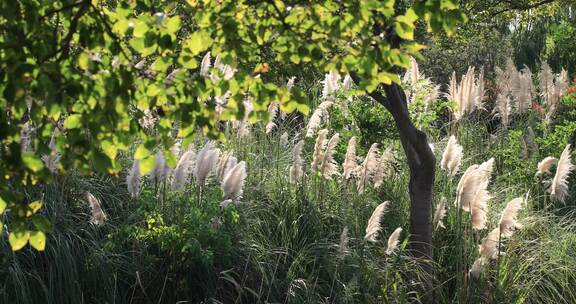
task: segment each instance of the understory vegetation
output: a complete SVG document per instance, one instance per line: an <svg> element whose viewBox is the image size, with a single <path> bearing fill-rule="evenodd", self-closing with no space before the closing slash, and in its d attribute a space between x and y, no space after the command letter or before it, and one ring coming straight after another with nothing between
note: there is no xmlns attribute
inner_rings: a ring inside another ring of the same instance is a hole
<svg viewBox="0 0 576 304"><path fill-rule="evenodd" d="M238 303L396 303L415 299L412 277L420 265L406 251L409 212L408 175L401 147L381 107L365 96L356 96L351 81L329 72L323 81L310 86L295 82L318 98L314 113L307 120L299 115L287 115L271 104L272 123L226 125L227 143L218 143L199 137L186 148L179 143L171 149L178 164L169 166L161 153L156 154L155 170L142 178L138 163L124 157L126 171L119 177L76 174L57 176L55 183L35 189L43 193L43 213L52 224L44 252L26 249L13 253L5 237L1 239L2 302L10 303L170 303L185 302ZM429 290L439 302L492 303L572 303L576 301L576 226L574 222L574 185L571 175L560 176L565 185L559 197L550 193L560 170L551 162L545 169L540 161L548 156L570 158L570 149L561 157L566 144L574 144L576 106L573 86L564 89L555 101L543 101L542 114L530 104L525 111L518 112L520 102L511 91L508 100L518 100L504 113L495 105L482 95L470 95L469 113L459 112L459 120L446 117L459 102L457 109L467 108L458 90L466 88L466 77L473 77L471 92L485 81L472 71L445 96L413 64L404 79L415 121L427 132L438 162L434 195L434 257L433 290ZM487 177L474 179L474 186L462 185L476 164L489 167ZM513 213L504 224L501 215L505 209ZM551 102L557 102L554 115L547 116ZM468 210L464 207L466 191L474 191L468 199Z"/></svg>

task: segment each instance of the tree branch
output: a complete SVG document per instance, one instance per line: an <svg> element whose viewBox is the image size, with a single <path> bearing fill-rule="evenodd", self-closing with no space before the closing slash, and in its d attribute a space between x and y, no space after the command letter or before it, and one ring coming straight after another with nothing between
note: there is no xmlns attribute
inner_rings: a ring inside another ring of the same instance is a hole
<svg viewBox="0 0 576 304"><path fill-rule="evenodd" d="M503 13L514 10L526 10L538 7L544 5L549 4L556 1L557 0L544 0L539 2L530 4L522 5L518 5L514 3L507 1L510 5L509 7L500 10L496 12L491 14L491 17L494 17L502 13Z"/></svg>
<svg viewBox="0 0 576 304"><path fill-rule="evenodd" d="M79 5L81 5L79 9L71 20L69 29L67 35L63 38L62 42L61 47L55 50L51 53L46 56L41 62L44 62L50 59L60 53L57 61L60 61L67 57L69 53L70 45L72 39L77 30L78 24L79 19L87 12L91 4L91 0L82 0Z"/></svg>
<svg viewBox="0 0 576 304"><path fill-rule="evenodd" d="M46 12L44 15L40 16L40 19L43 19L49 17L50 15L74 8L75 7L83 4L84 1L80 0L81 1L74 2L64 6L58 9L51 10Z"/></svg>

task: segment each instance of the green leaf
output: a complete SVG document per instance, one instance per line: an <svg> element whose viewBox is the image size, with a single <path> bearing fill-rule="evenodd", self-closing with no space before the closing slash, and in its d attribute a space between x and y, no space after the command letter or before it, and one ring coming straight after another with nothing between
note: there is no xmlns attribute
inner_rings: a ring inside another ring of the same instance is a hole
<svg viewBox="0 0 576 304"><path fill-rule="evenodd" d="M179 16L174 16L176 17L169 18L166 24L166 29L167 27L168 32L172 33L176 33L180 28L181 21Z"/></svg>
<svg viewBox="0 0 576 304"><path fill-rule="evenodd" d="M78 64L81 69L85 70L89 69L90 65L90 59L89 55L84 52L80 54L78 58Z"/></svg>
<svg viewBox="0 0 576 304"><path fill-rule="evenodd" d="M150 156L145 158L140 161L140 173L143 175L145 175L149 173L154 169L155 165L155 158L154 156Z"/></svg>
<svg viewBox="0 0 576 304"><path fill-rule="evenodd" d="M166 72L166 71L169 67L171 65L171 61L170 58L166 57L158 57L151 66L151 69L157 72Z"/></svg>
<svg viewBox="0 0 576 304"><path fill-rule="evenodd" d="M64 123L64 127L67 129L75 129L81 127L81 115L77 114L72 114L65 119Z"/></svg>
<svg viewBox="0 0 576 304"><path fill-rule="evenodd" d="M406 11L405 15L397 16L395 24L395 29L398 36L404 39L410 40L414 40L414 30L415 28L414 23L418 18L414 10L410 8Z"/></svg>
<svg viewBox="0 0 576 304"><path fill-rule="evenodd" d="M40 251L44 251L46 243L46 236L44 232L40 231L32 231L29 236L29 241L31 246L37 250Z"/></svg>
<svg viewBox="0 0 576 304"><path fill-rule="evenodd" d="M37 213L38 210L41 209L42 205L43 205L41 201L39 200L37 200L27 205L26 217L32 216L33 214Z"/></svg>
<svg viewBox="0 0 576 304"><path fill-rule="evenodd" d="M41 171L44 167L44 165L42 161L31 152L24 152L22 155L22 159L26 167L33 171L33 172L37 172Z"/></svg>
<svg viewBox="0 0 576 304"><path fill-rule="evenodd" d="M189 48L190 52L194 55L198 55L201 52L206 50L211 46L212 40L206 33L197 31L197 32L192 33L185 43L185 47Z"/></svg>
<svg viewBox="0 0 576 304"><path fill-rule="evenodd" d="M146 95L150 97L152 97L156 96L161 92L161 88L155 84L152 84L147 87Z"/></svg>
<svg viewBox="0 0 576 304"><path fill-rule="evenodd" d="M13 230L9 235L9 242L13 251L17 251L23 248L27 243L29 239L29 231L23 230Z"/></svg>
<svg viewBox="0 0 576 304"><path fill-rule="evenodd" d="M101 146L104 153L107 156L111 159L113 160L116 158L118 149L117 148L114 144L107 140L105 140L101 142Z"/></svg>
<svg viewBox="0 0 576 304"><path fill-rule="evenodd" d="M7 204L5 200L1 197L0 198L0 214L3 213L7 206Z"/></svg>
<svg viewBox="0 0 576 304"><path fill-rule="evenodd" d="M138 160L142 160L152 154L152 152L147 148L146 147L144 143L141 143L137 148L135 152L134 158Z"/></svg>
<svg viewBox="0 0 576 304"><path fill-rule="evenodd" d="M149 29L148 25L144 22L142 21L138 21L134 27L133 36L139 38L141 38L145 36Z"/></svg>
<svg viewBox="0 0 576 304"><path fill-rule="evenodd" d="M183 68L190 69L194 69L198 67L198 63L196 59L188 54L187 55L184 51L179 57L178 59L178 63L182 65Z"/></svg>

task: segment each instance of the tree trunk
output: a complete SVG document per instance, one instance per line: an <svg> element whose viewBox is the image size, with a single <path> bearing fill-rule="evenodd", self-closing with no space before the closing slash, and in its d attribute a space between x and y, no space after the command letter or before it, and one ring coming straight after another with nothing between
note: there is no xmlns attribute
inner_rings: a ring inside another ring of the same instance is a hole
<svg viewBox="0 0 576 304"><path fill-rule="evenodd" d="M435 177L435 157L428 144L426 135L415 127L410 118L405 93L398 84L384 85L385 96L376 91L368 94L384 106L393 116L407 160L410 172L409 193L411 202L410 215L410 236L408 248L414 258L418 259L420 266L426 277L422 278L411 278L421 284L418 290L422 298L420 299L424 304L433 302L432 291L432 262L433 258L432 243L432 204L433 188ZM413 275L417 275L417 270Z"/></svg>

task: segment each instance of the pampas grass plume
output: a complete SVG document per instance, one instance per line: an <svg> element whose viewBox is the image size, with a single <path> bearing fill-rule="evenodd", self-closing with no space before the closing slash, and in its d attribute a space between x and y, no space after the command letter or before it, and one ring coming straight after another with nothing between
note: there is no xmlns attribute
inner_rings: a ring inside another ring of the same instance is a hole
<svg viewBox="0 0 576 304"><path fill-rule="evenodd" d="M244 183L247 176L246 171L246 165L245 161L242 161L237 164L230 170L226 174L222 182L221 186L223 193L223 199L230 199L237 202L242 198L243 192Z"/></svg>
<svg viewBox="0 0 576 304"><path fill-rule="evenodd" d="M356 137L352 136L349 141L348 144L344 162L342 166L343 166L343 175L345 179L348 179L352 177L352 173L356 170L358 166L356 152Z"/></svg>
<svg viewBox="0 0 576 304"><path fill-rule="evenodd" d="M571 172L575 168L571 161L571 155L570 144L568 144L563 151L558 161L555 175L551 182L549 190L551 198L561 202L564 202L568 195L568 178Z"/></svg>
<svg viewBox="0 0 576 304"><path fill-rule="evenodd" d="M136 198L139 196L140 188L141 177L140 170L140 161L136 159L135 159L133 163L133 165L127 176L126 180L128 192L129 192L132 198Z"/></svg>
<svg viewBox="0 0 576 304"><path fill-rule="evenodd" d="M182 189L188 181L191 173L194 166L194 162L196 154L192 147L181 156L173 173L171 188L174 192L175 191Z"/></svg>
<svg viewBox="0 0 576 304"><path fill-rule="evenodd" d="M501 233L502 237L511 237L516 229L522 226L515 221L519 211L522 207L524 200L521 196L508 202L506 206L501 215L499 222L499 226Z"/></svg>
<svg viewBox="0 0 576 304"><path fill-rule="evenodd" d="M102 210L100 201L92 194L90 192L86 192L86 197L90 206L91 210L91 216L90 223L96 225L102 225L107 219L107 218L106 214Z"/></svg>
<svg viewBox="0 0 576 304"><path fill-rule="evenodd" d="M304 143L301 139L292 149L292 159L293 163L290 168L290 173L289 177L290 183L295 184L299 183L302 179L303 175L303 160L301 155Z"/></svg>
<svg viewBox="0 0 576 304"><path fill-rule="evenodd" d="M433 225L435 229L438 229L439 227L444 228L446 228L443 222L443 220L446 215L446 201L445 197L442 197L441 201L437 206L434 214L433 221Z"/></svg>
<svg viewBox="0 0 576 304"><path fill-rule="evenodd" d="M335 133L328 142L325 151L323 152L322 161L320 168L320 172L323 177L327 179L331 179L333 175L338 175L338 166L333 156L334 156L335 150L339 140L339 133Z"/></svg>
<svg viewBox="0 0 576 304"><path fill-rule="evenodd" d="M381 228L380 222L382 217L386 210L387 206L390 203L387 201L378 205L373 212L369 220L365 230L366 233L364 238L368 241L375 242L379 232Z"/></svg>
<svg viewBox="0 0 576 304"><path fill-rule="evenodd" d="M313 160L311 164L311 168L313 172L315 172L319 170L324 158L324 152L326 148L327 144L327 138L328 130L326 129L322 129L324 130L319 131L316 140L314 148Z"/></svg>
<svg viewBox="0 0 576 304"><path fill-rule="evenodd" d="M463 148L457 142L456 138L452 135L449 139L445 150L442 155L441 164L442 169L447 172L448 176L454 176L457 172L460 166L463 155Z"/></svg>
<svg viewBox="0 0 576 304"><path fill-rule="evenodd" d="M554 157L550 156L546 157L537 164L537 171L536 176L542 175L545 173L550 173L550 170L553 165L557 164L558 160Z"/></svg>
<svg viewBox="0 0 576 304"><path fill-rule="evenodd" d="M397 249L399 242L399 238L402 231L402 227L398 227L390 236L388 239L388 245L386 250L386 254L390 255Z"/></svg>
<svg viewBox="0 0 576 304"><path fill-rule="evenodd" d="M201 150L197 154L196 162L193 173L197 184L201 187L204 187L207 178L213 170L217 164L219 156L219 150L215 148L213 142L208 141Z"/></svg>

